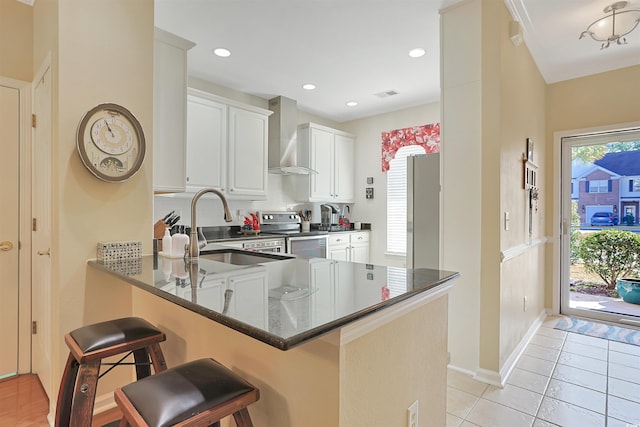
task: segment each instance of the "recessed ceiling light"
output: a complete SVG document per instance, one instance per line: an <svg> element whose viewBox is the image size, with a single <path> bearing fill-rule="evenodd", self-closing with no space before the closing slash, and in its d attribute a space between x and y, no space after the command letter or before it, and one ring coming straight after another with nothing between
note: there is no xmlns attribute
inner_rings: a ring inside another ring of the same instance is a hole
<svg viewBox="0 0 640 427"><path fill-rule="evenodd" d="M413 58L418 58L424 56L426 52L425 49L421 48L415 48L409 51L409 56Z"/></svg>
<svg viewBox="0 0 640 427"><path fill-rule="evenodd" d="M231 53L228 49L222 48L217 48L212 52L216 55L220 57L228 57L232 54Z"/></svg>
<svg viewBox="0 0 640 427"><path fill-rule="evenodd" d="M316 87L316 85L309 83L301 85L303 86L301 87L306 90L314 90Z"/></svg>
<svg viewBox="0 0 640 427"><path fill-rule="evenodd" d="M350 107L354 107L358 105L358 102L356 101L348 101L346 104L346 106Z"/></svg>

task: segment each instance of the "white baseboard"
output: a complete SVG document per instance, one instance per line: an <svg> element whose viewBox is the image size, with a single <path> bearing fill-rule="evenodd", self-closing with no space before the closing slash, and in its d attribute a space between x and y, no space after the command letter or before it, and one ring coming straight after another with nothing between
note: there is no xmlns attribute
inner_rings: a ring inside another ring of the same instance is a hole
<svg viewBox="0 0 640 427"><path fill-rule="evenodd" d="M496 386L501 388L504 387L504 382L499 373L494 371L478 368L473 377L473 379L484 383Z"/></svg>
<svg viewBox="0 0 640 427"><path fill-rule="evenodd" d="M500 371L501 384L504 385L527 346L535 334L541 326L547 316L546 310L542 310L530 327L527 332L511 354L506 360Z"/></svg>
<svg viewBox="0 0 640 427"><path fill-rule="evenodd" d="M107 393L96 397L93 414L95 415L106 411L114 408L117 406L114 399L113 393Z"/></svg>
<svg viewBox="0 0 640 427"><path fill-rule="evenodd" d="M450 371L451 370L470 376L475 376L475 373L476 372L465 369L449 364L447 367Z"/></svg>
<svg viewBox="0 0 640 427"><path fill-rule="evenodd" d="M472 376L474 380L478 381L499 387L504 387L510 375L527 346L544 321L547 316L547 311L543 310L535 320L514 350L506 360L499 372L494 371L481 368L477 368L475 372L452 365L448 365L448 369Z"/></svg>

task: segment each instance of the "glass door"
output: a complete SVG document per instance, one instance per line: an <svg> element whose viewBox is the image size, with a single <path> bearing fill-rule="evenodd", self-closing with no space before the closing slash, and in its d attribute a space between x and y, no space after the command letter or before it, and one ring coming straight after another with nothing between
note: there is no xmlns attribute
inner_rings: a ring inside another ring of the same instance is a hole
<svg viewBox="0 0 640 427"><path fill-rule="evenodd" d="M563 138L561 146L562 199L561 204L563 231L561 245L561 313L640 327L640 287L619 286L620 279L640 277L640 226L637 215L640 202L640 128Z"/></svg>

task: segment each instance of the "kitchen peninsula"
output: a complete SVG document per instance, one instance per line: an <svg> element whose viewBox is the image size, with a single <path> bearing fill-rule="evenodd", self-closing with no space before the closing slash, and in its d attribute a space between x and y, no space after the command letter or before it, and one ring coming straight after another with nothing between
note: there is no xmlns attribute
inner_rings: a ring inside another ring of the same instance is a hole
<svg viewBox="0 0 640 427"><path fill-rule="evenodd" d="M89 265L134 286L133 313L159 326L168 335L163 347L170 366L200 357L214 357L261 389L261 400L249 408L256 426L385 426L406 425L406 410L414 401L419 400L421 426L445 424L447 345L447 294L457 273L426 269L411 270L322 259L256 254L255 262L230 261L228 253L240 257L246 252L227 249L205 253L191 276L183 259L146 256L139 260L105 264L98 261L89 261Z"/></svg>

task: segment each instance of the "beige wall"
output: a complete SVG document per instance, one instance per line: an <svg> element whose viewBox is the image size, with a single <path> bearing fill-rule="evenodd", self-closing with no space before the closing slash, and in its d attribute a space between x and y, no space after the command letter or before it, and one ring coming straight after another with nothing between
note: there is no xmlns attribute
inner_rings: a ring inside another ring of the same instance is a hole
<svg viewBox="0 0 640 427"><path fill-rule="evenodd" d="M388 426L406 425L406 410L415 400L419 400L421 426L439 427L445 425L447 342L447 325L443 320L447 315L447 296L439 297L425 305L418 306L378 328L340 346L338 331L286 351L279 350L141 290L134 289L134 312L159 326L167 335L167 343L162 345L169 366L203 357L212 357L239 374L261 390L261 399L249 408L254 425L267 427ZM433 325L425 329L423 325Z"/></svg>
<svg viewBox="0 0 640 427"><path fill-rule="evenodd" d="M501 381L500 370L544 309L544 269L545 247L537 242L544 242L544 186L538 213L534 215L534 232L530 239L528 232L527 194L522 187L522 155L527 137L536 140L536 159L544 176L545 168L545 84L525 45L515 47L507 36L511 16L501 1L469 1L445 10L442 15L443 35L442 43L443 55L443 190L444 268L462 272L460 280L451 292L449 345L452 365L475 373L491 381ZM510 212L510 230L504 230L504 211ZM525 313L523 303L524 296L528 297L529 304ZM462 31L469 35L463 39L456 36Z"/></svg>
<svg viewBox="0 0 640 427"><path fill-rule="evenodd" d="M559 141L553 137L556 132L572 134L572 131L583 132L589 129L600 128L614 129L619 125L633 122L638 123L640 106L640 65L548 85L547 90L547 105L546 112L547 132L546 137L547 141L546 162L555 167L552 174L550 167L546 179L546 186L553 202L546 205L545 214L549 219L559 214L560 198L559 176L560 150ZM554 296L559 295L559 245L554 242L554 251L549 251L546 258L547 270L546 280L547 284L545 302L547 307L554 307ZM553 227L554 221L548 221L546 225L547 235L557 237L557 231Z"/></svg>
<svg viewBox="0 0 640 427"><path fill-rule="evenodd" d="M507 35L511 16L505 7L501 7L500 19L496 26L499 30L500 58L500 152L498 160L500 165L500 194L493 213L495 234L500 236L500 250L502 254L508 254L499 266L499 288L495 302L499 304L499 311L490 306L484 308L498 313L499 342L498 347L489 350L490 360L481 360L481 366L502 369L525 335L544 310L546 240L545 206L552 200L544 179L552 170L545 161L546 145L545 131L546 85L525 44L515 47ZM532 235L529 235L529 211L528 192L523 189L523 154L526 150L526 138L534 140L534 161L538 165L540 199L537 203L537 213L534 207ZM504 212L509 212L510 224L508 232L504 227ZM481 348L481 357L485 356L485 350ZM480 330L483 337L485 330Z"/></svg>
<svg viewBox="0 0 640 427"><path fill-rule="evenodd" d="M441 146L442 158L442 190L443 268L460 272L460 278L450 293L449 320L449 348L452 365L473 372L479 367L479 347L481 251L482 203L484 190L481 161L483 145L481 134L481 45L481 5L479 1L470 1L442 12L441 20L442 108ZM461 32L466 34L465 38L458 37Z"/></svg>
<svg viewBox="0 0 640 427"><path fill-rule="evenodd" d="M385 255L386 247L386 218L387 198L386 192L387 178L381 167L381 133L389 130L440 122L440 103L431 103L423 105L353 121L341 124L341 129L356 135L354 181L355 187L355 199L350 216L351 220L372 223L372 229L370 243L370 261L375 264L405 267L405 257L401 257ZM365 199L365 187L374 187L374 199ZM366 177L373 177L374 185L367 185Z"/></svg>
<svg viewBox="0 0 640 427"><path fill-rule="evenodd" d="M131 313L131 287L114 285L103 276L87 269L85 260L96 257L96 245L98 241L142 240L145 253L151 253L152 173L151 163L153 144L152 124L153 22L153 0L130 1L126 0L39 0L34 5L34 61L38 67L49 53L53 67L52 205L53 211L52 248L52 349L53 388L48 390L51 408L55 407L57 388L68 349L63 343L64 334L79 326ZM117 102L131 110L141 123L147 138L146 160L140 172L126 183L111 184L99 181L84 168L76 151L75 135L78 124L85 112L101 102ZM120 378L116 374L101 381L101 390L111 389L110 381ZM120 377L131 379L126 369Z"/></svg>
<svg viewBox="0 0 640 427"><path fill-rule="evenodd" d="M0 0L0 76L8 77L14 79L30 82L33 77L33 64L32 60L33 44L33 8L23 3L18 2L15 0Z"/></svg>

